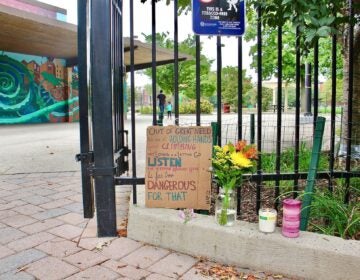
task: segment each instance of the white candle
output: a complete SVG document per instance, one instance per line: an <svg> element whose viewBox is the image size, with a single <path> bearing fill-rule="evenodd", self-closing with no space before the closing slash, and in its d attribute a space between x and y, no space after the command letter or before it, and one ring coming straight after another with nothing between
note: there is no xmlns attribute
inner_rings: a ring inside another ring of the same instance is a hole
<svg viewBox="0 0 360 280"><path fill-rule="evenodd" d="M277 212L275 209L267 208L261 208L259 211L259 229L261 232L270 233L275 231L276 224Z"/></svg>

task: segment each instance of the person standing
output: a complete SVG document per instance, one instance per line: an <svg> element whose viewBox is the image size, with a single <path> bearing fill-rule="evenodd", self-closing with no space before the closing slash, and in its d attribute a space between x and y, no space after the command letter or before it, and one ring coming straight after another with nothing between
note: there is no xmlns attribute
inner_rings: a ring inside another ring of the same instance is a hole
<svg viewBox="0 0 360 280"><path fill-rule="evenodd" d="M159 103L160 113L162 113L163 115L165 107L166 96L164 95L162 90L160 90L160 92L157 97L158 101L159 99Z"/></svg>
<svg viewBox="0 0 360 280"><path fill-rule="evenodd" d="M172 117L172 105L170 101L169 101L166 107L167 111L168 120L169 119L173 118Z"/></svg>

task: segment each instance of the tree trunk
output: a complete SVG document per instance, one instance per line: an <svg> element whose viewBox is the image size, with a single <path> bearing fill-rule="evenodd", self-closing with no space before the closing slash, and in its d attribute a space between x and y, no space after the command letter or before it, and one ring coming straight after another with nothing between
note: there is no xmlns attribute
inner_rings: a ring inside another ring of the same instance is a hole
<svg viewBox="0 0 360 280"><path fill-rule="evenodd" d="M284 112L287 113L288 111L288 88L289 90L288 84L289 86L288 82L285 82L284 91Z"/></svg>
<svg viewBox="0 0 360 280"><path fill-rule="evenodd" d="M351 151L353 159L360 159L360 25L356 25L354 29L354 45L353 68L353 95L351 99L349 99L349 49L348 34L345 35L343 43L344 47L344 79L343 106L342 131L342 136L339 155L342 156L346 155L347 139L348 132L349 126L349 120L348 107L349 101L352 108L352 122L351 145L352 146Z"/></svg>

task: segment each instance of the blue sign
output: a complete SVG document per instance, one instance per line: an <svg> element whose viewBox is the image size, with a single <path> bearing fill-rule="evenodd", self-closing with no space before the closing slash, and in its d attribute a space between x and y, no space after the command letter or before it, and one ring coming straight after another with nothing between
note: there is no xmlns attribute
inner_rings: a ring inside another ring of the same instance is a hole
<svg viewBox="0 0 360 280"><path fill-rule="evenodd" d="M237 36L243 35L245 31L245 0L192 0L193 28L194 33L198 35L214 35Z"/></svg>

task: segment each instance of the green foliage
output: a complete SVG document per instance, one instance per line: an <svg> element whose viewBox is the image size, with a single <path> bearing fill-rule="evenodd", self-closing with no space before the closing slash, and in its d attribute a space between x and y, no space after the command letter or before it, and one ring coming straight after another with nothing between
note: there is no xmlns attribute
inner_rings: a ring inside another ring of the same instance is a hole
<svg viewBox="0 0 360 280"><path fill-rule="evenodd" d="M222 95L222 99L224 103L227 103L232 105L236 108L237 108L238 100L238 67L228 66L224 68L223 68L221 73L222 75L222 91L221 89ZM253 89L253 86L251 82L251 77L246 77L246 70L242 70L243 92L244 93L248 92L248 91Z"/></svg>
<svg viewBox="0 0 360 280"><path fill-rule="evenodd" d="M257 105L257 88L254 88L243 95L243 106L246 107L256 107ZM264 87L262 87L262 110L265 111L270 109L270 107L272 100L272 90L268 88Z"/></svg>
<svg viewBox="0 0 360 280"><path fill-rule="evenodd" d="M295 149L291 147L283 150L281 154L281 164L280 168L282 172L294 172L294 167ZM299 171L302 172L308 171L309 167L309 163L311 158L311 150L303 141L300 146L299 153ZM276 157L276 153L263 153L262 156L262 166L265 173L269 173L275 170ZM320 157L318 170L326 170L328 167L328 156L325 154L321 154Z"/></svg>
<svg viewBox="0 0 360 280"><path fill-rule="evenodd" d="M312 230L320 232L324 234L342 237L347 239L356 238L356 236L360 231L360 203L352 202L348 204L344 204L344 189L340 186L332 193L327 190L318 190L313 193L313 200L311 205L310 224Z"/></svg>
<svg viewBox="0 0 360 280"><path fill-rule="evenodd" d="M331 112L331 107L319 107L318 109L318 113L323 114L330 114ZM341 109L343 108L339 107L336 107L336 111L335 109L336 114L341 114Z"/></svg>
<svg viewBox="0 0 360 280"><path fill-rule="evenodd" d="M153 110L153 107L151 106L144 106L140 108L140 113L143 114L152 114Z"/></svg>
<svg viewBox="0 0 360 280"><path fill-rule="evenodd" d="M185 102L179 106L179 113L182 114L192 114L196 113L196 103L193 99L192 101L189 101ZM209 114L213 112L213 105L207 100L201 100L200 103L200 109L201 113Z"/></svg>
<svg viewBox="0 0 360 280"><path fill-rule="evenodd" d="M195 56L196 45L195 36L189 36L184 40L178 44L179 52L189 55L189 58L185 61L179 63L179 91L189 98L195 98L196 75L196 69L195 60L190 58ZM212 60L208 59L205 55L200 55L200 79L201 83L200 86L201 96L210 97L216 91L215 82L211 79L209 77ZM156 68L156 81L158 86L167 94L174 94L174 64L167 64ZM165 33L156 33L156 44L161 47L169 49L174 49L174 41L169 38L169 32ZM152 76L152 71L151 68L144 70L144 74L151 78ZM153 36L142 34L145 38L145 42L151 42Z"/></svg>
<svg viewBox="0 0 360 280"><path fill-rule="evenodd" d="M255 0L249 0L249 5L256 9L261 5L263 12L263 24L274 28L287 22L291 22L295 28L299 28L301 40L300 39L301 50L307 54L319 38L326 38L333 34L340 34L344 23L348 22L348 18L345 14L347 2L342 0L317 0L304 1L292 0L265 0L261 1Z"/></svg>
<svg viewBox="0 0 360 280"><path fill-rule="evenodd" d="M332 88L332 82L329 78L323 85L323 87L321 91L320 90L319 99L323 102L321 103L329 105L331 104ZM343 80L341 79L337 79L336 82L336 100L338 104L342 102L343 100Z"/></svg>

